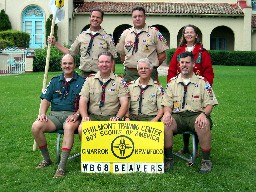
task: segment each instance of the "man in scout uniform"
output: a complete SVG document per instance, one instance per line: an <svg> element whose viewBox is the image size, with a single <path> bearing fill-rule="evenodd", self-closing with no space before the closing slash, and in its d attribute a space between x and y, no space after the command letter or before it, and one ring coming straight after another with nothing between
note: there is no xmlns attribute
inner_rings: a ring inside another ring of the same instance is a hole
<svg viewBox="0 0 256 192"><path fill-rule="evenodd" d="M162 98L163 94L164 96L164 91L161 85L156 81L155 81L150 77L153 70L153 65L148 58L139 59L137 67L138 73L140 77L136 80L130 82L128 86L130 95L130 106L125 116L125 121L135 120L136 121L150 121L157 122L161 120L163 113L163 107L161 106ZM169 127L166 127L164 134L164 145L165 149L164 150L165 158L169 159L171 154L170 150L171 146L170 139L171 135L170 134L170 129L168 132ZM165 171L167 171L169 167L165 167Z"/></svg>
<svg viewBox="0 0 256 192"><path fill-rule="evenodd" d="M64 129L64 135L63 139L62 148L61 160L57 170L54 177L64 176L65 165L73 144L74 134L80 123L78 108L79 100L79 94L84 83L84 79L75 72L75 65L73 57L70 55L65 55L62 59L61 63L61 67L64 72L60 75L52 78L47 87L40 96L41 100L40 111L38 117L32 126L32 133L38 145L43 157L43 161L38 164L37 168L43 168L48 166L52 164L48 150L47 146L47 142L44 133L48 132L52 132L60 129ZM51 111L48 116L46 113L50 105L51 107Z"/></svg>
<svg viewBox="0 0 256 192"><path fill-rule="evenodd" d="M136 68L139 59L144 58L148 58L154 64L153 71L151 75L153 80L158 80L157 66L158 68L166 58L166 54L165 52L168 48L167 43L165 39L162 35L157 28L153 27L147 26L145 22L146 19L145 10L143 7L134 7L132 13L133 27L125 30L122 34L117 45L117 50L120 54L122 60L125 67L124 72L124 78L127 82L129 81L136 80L139 76Z"/></svg>
<svg viewBox="0 0 256 192"><path fill-rule="evenodd" d="M101 121L101 120L106 121L117 121L122 119L128 109L128 98L129 96L128 87L124 79L116 75L112 71L112 67L114 64L114 58L110 52L103 52L99 54L98 64L99 72L87 78L83 86L80 94L79 111L82 117L82 121L88 121L92 120ZM82 127L80 125L78 130L80 135Z"/></svg>
<svg viewBox="0 0 256 192"><path fill-rule="evenodd" d="M101 27L101 24L103 20L104 12L99 9L92 9L90 16L90 28L85 31L82 31L77 37L73 44L72 44L70 49L66 48L62 45L56 41L54 37L49 37L48 42L55 46L58 49L65 54L70 53L71 55L75 55L80 54L80 64L79 68L81 71L81 75L87 77L91 74L98 72L98 57L99 53L107 51L111 52L115 59L117 56L116 49L112 37L105 32ZM112 70L114 71L115 67L114 64Z"/></svg>
<svg viewBox="0 0 256 192"><path fill-rule="evenodd" d="M129 109L126 114L125 120L148 121L152 121L157 122L162 118L163 112L163 107L161 106L162 98L164 91L162 87L158 82L153 80L150 76L152 72L153 68L153 64L149 60L148 58L143 58L138 61L137 69L140 77L136 80L129 82L128 85L130 96L130 105Z"/></svg>
<svg viewBox="0 0 256 192"><path fill-rule="evenodd" d="M200 173L206 173L211 171L212 167L212 163L210 159L211 143L211 132L212 122L210 116L210 114L214 106L218 104L217 100L212 89L210 85L204 78L205 77L197 76L193 73L194 61L194 55L190 52L183 52L180 56L180 67L181 73L177 76L171 79L167 85L165 93L162 104L164 107L164 112L163 121L166 127L170 127L171 133L171 147L173 143L173 133L181 133L185 131L194 131L197 133L202 152L202 160L201 164ZM173 161L171 157L168 161L170 168L173 164Z"/></svg>

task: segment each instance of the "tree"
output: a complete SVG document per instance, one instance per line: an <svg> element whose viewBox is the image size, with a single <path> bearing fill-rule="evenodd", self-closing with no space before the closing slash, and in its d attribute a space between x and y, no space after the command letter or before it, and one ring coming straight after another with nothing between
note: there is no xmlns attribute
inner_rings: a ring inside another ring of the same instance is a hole
<svg viewBox="0 0 256 192"><path fill-rule="evenodd" d="M47 20L46 23L46 40L47 40L49 35L50 35L51 30L51 26L53 17L52 13ZM55 36L57 42L58 38L57 34L58 28L57 24L55 24L54 29L54 38Z"/></svg>
<svg viewBox="0 0 256 192"><path fill-rule="evenodd" d="M11 24L11 23L8 16L5 12L3 8L0 13L0 22L1 20L0 25L0 31L4 31L7 30L12 29Z"/></svg>

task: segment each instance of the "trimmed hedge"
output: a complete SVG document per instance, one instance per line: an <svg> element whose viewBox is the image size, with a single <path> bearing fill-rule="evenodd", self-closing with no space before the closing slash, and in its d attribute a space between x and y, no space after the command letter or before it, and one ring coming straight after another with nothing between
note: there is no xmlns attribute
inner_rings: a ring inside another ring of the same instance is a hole
<svg viewBox="0 0 256 192"><path fill-rule="evenodd" d="M5 31L1 31L0 34L0 40L6 43L2 43L2 45L3 47L0 47L2 49L3 49L8 46L13 46L18 47L27 48L29 47L30 35L28 33L20 31L12 30L9 30ZM1 43L0 45L1 46Z"/></svg>
<svg viewBox="0 0 256 192"><path fill-rule="evenodd" d="M210 55L211 55L212 63L213 65L217 65L236 66L256 66L256 52L254 51L232 51L214 50L209 50ZM167 59L167 65L169 65L171 59L176 49L170 49L166 51Z"/></svg>
<svg viewBox="0 0 256 192"><path fill-rule="evenodd" d="M2 39L0 39L0 49L3 49L7 47L13 47L14 46L13 42L8 40Z"/></svg>
<svg viewBox="0 0 256 192"><path fill-rule="evenodd" d="M210 50L209 52L211 56L213 65L240 66L256 66L256 52L254 51L222 51ZM35 55L33 63L33 71L35 72L44 71L46 62L47 48L44 48L40 49L36 49L35 51ZM49 71L61 71L60 62L63 55L57 48L53 47L51 47L51 51L49 65ZM171 59L176 49L170 49L166 51L167 57L167 65L169 65ZM79 66L80 60L80 56L78 55L76 56L75 57L75 62L77 67ZM116 60L116 64L120 64L122 63L119 56ZM0 44L1 46L1 42L0 40Z"/></svg>

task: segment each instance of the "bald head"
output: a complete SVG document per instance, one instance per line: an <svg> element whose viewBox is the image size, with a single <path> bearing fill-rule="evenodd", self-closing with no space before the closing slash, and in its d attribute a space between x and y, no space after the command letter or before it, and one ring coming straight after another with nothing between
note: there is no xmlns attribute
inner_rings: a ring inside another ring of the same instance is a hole
<svg viewBox="0 0 256 192"><path fill-rule="evenodd" d="M67 54L63 56L61 62L61 67L64 73L64 76L67 77L73 77L75 68L75 65L73 56L69 55L71 54Z"/></svg>
<svg viewBox="0 0 256 192"><path fill-rule="evenodd" d="M74 64L74 59L72 55L68 54L65 54L62 58L61 62L65 61L66 60L72 61Z"/></svg>

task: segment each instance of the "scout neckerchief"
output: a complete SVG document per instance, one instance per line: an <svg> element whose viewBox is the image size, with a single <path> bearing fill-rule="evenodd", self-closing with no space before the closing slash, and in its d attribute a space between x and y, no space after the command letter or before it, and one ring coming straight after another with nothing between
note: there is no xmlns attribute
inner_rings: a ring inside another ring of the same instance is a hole
<svg viewBox="0 0 256 192"><path fill-rule="evenodd" d="M99 108L103 107L105 102L105 90L106 86L110 83L111 79L110 78L107 82L103 83L100 79L98 79L100 84L102 88L101 98Z"/></svg>
<svg viewBox="0 0 256 192"><path fill-rule="evenodd" d="M183 110L185 106L185 102L187 90L188 85L192 82L189 82L189 83L185 85L184 82L181 82L181 83L184 87L184 92L182 104L182 108Z"/></svg>
<svg viewBox="0 0 256 192"><path fill-rule="evenodd" d="M62 85L61 95L61 99L65 99L69 92L70 87L70 83L68 83L72 80L68 81L67 81L65 77L65 80L63 84Z"/></svg>
<svg viewBox="0 0 256 192"><path fill-rule="evenodd" d="M149 86L148 84L147 86L143 88L140 86L139 85L140 90L140 94L139 103L138 114L141 114L142 100L143 99L142 96L144 92Z"/></svg>
<svg viewBox="0 0 256 192"><path fill-rule="evenodd" d="M142 32L136 33L134 31L135 37L135 39L133 49L132 54L136 53L138 50L139 36L140 34L144 32L145 31L140 31Z"/></svg>
<svg viewBox="0 0 256 192"><path fill-rule="evenodd" d="M90 57L90 51L92 47L93 41L96 36L100 35L100 33L97 33L93 35L94 34L89 33L89 34L91 37L88 47L86 52L86 56L88 54Z"/></svg>

